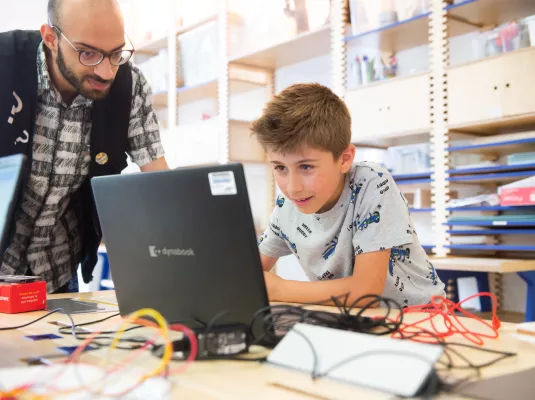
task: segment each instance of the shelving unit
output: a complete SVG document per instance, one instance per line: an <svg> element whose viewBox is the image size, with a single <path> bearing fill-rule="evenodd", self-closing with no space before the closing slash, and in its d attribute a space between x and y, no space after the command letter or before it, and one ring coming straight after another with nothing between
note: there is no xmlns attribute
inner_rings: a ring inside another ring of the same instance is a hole
<svg viewBox="0 0 535 400"><path fill-rule="evenodd" d="M394 175L392 176L393 178L396 182L404 180L411 180L421 178L430 178L432 173L428 172L420 172L422 173L402 174Z"/></svg>
<svg viewBox="0 0 535 400"><path fill-rule="evenodd" d="M431 178L424 178L420 179L412 179L400 180L396 181L396 183L398 186L405 185L418 185L429 184L433 181L432 180Z"/></svg>
<svg viewBox="0 0 535 400"><path fill-rule="evenodd" d="M416 82L412 76L391 79L344 91L343 95L353 116L354 143L386 143L384 139L408 137L428 132L431 145L432 173L393 174L393 178L402 191L430 186L433 200L431 208L410 208L411 213L432 215L432 237L426 237L425 250L433 249L435 267L447 270L503 273L535 270L535 261L518 259L489 259L478 257L452 257L452 252L465 251L478 252L484 248L501 254L510 252L530 254L535 251L535 246L510 243L502 239L535 234L535 219L520 220L513 215L532 213L535 207L479 206L452 208L447 206L452 189L459 193L473 193L477 184L490 188L535 175L535 163L530 164L464 168L450 166L450 155L480 154L487 160L494 160L514 152L535 151L535 137L486 143L462 145L451 144L453 134L469 134L481 137L535 126L535 102L524 88L535 86L535 47L527 48L451 67L449 57L449 42L451 38L475 31L486 31L509 20L535 14L535 2L528 0L466 0L450 4L446 1L431 0L429 12L369 31L343 37L342 54L345 63L335 63L333 77L345 84L347 80L345 60L348 45L372 45L384 52L396 52L424 45L429 45L429 72L419 75L427 78L423 91L417 84L401 91L404 98L397 103L394 94L401 86L400 82ZM488 235L496 237L496 244L490 246L451 244L450 235ZM504 214L487 221L477 216L477 213ZM452 218L452 212L455 216L469 212L476 213L476 217ZM406 129L415 117L419 120L416 128ZM345 28L340 22L334 29L340 31ZM394 115L392 109L403 110ZM480 226L471 230L462 227Z"/></svg>
<svg viewBox="0 0 535 400"><path fill-rule="evenodd" d="M469 168L459 168L450 170L447 172L451 175L474 174L498 173L514 171L529 170L535 172L535 164L525 164L505 165L489 167Z"/></svg>
<svg viewBox="0 0 535 400"><path fill-rule="evenodd" d="M448 211L461 212L466 211L464 212L473 211L518 211L535 210L535 206L478 206L470 206L466 207L448 207L447 209Z"/></svg>
<svg viewBox="0 0 535 400"><path fill-rule="evenodd" d="M162 49L167 48L168 44L169 34L164 36L147 41L136 47L136 53L147 55L156 55L158 51ZM217 13L211 16L200 20L192 24L185 26L179 26L174 29L174 36L177 37L182 34L189 32L210 22L216 21L218 17Z"/></svg>
<svg viewBox="0 0 535 400"><path fill-rule="evenodd" d="M469 168L452 168L449 157L454 154L479 154L497 157L516 152L535 151L535 137L484 144L453 145L452 133L472 134L481 137L535 125L535 99L526 88L535 86L535 48L524 49L451 67L448 54L449 39L476 30L483 31L510 19L535 14L535 2L531 0L466 0L453 4L440 0L430 0L429 12L392 24L351 36L348 26L349 14L347 0L332 0L330 24L275 44L234 56L229 57L229 13L226 0L221 2L216 16L201 22L190 29L217 19L219 30L218 77L195 86L176 88L176 76L171 74L169 91L154 94L154 107L168 108L172 135L194 130L195 126L174 128L177 120L175 108L207 98L217 99L219 113L212 122L202 123L197 136L213 135L215 148L210 150L209 160L223 163L235 161L259 165L265 162L265 155L248 135L249 122L233 119L230 110L230 96L263 87L270 96L274 94L274 74L277 69L323 55L330 55L332 63L331 88L345 100L352 115L353 143L381 146L408 137L423 137L431 143L432 171L392 176L401 189L424 188L431 190L433 201L432 207L411 208L409 212L419 214L414 218L432 218L432 233L426 239L425 250L435 252L434 263L438 269L470 270L502 273L535 270L535 261L518 259L497 259L474 257L451 257L453 251L473 250L484 251L476 246L451 244L450 235L492 235L496 238L535 234L535 221L504 220L500 214L491 222L473 218L461 221L452 219L452 214L469 212L518 214L533 211L535 207L503 207L499 206L447 208L452 187L465 189L481 183L488 187L535 175L535 164ZM348 46L372 45L385 52L397 52L423 45L429 46L429 71L394 78L349 90L347 72ZM530 246L521 247L499 241L491 249L498 252L519 251L526 253L533 251ZM265 214L270 214L275 198L275 187L272 174L268 173L268 206ZM166 40L160 39L138 47L138 51L155 54ZM167 38L167 46L174 43L183 30L173 28ZM200 148L198 138L190 139L188 146L195 151ZM482 229L472 231L461 226L473 226L474 222ZM521 66L517 74L509 74L515 66ZM175 53L170 58L176 63L177 57Z"/></svg>
<svg viewBox="0 0 535 400"><path fill-rule="evenodd" d="M525 260L501 258L473 257L433 257L433 265L439 270L464 271L499 273L514 273L535 270L535 260Z"/></svg>
<svg viewBox="0 0 535 400"><path fill-rule="evenodd" d="M475 28L485 29L487 27L496 25L509 20L514 20L535 13L535 4L530 0L466 0L444 7L448 12L450 19L450 23L448 27L451 32L450 36L456 36L460 34L470 32Z"/></svg>
<svg viewBox="0 0 535 400"><path fill-rule="evenodd" d="M233 57L229 61L229 63L269 70L273 70L309 59L315 57L329 54L330 50L330 26L325 26L310 32L303 33L293 38L277 44L272 45L256 51Z"/></svg>
<svg viewBox="0 0 535 400"><path fill-rule="evenodd" d="M487 226L514 227L535 226L535 218L533 219L521 221L517 220L498 219L492 220L470 219L461 220L457 219L451 219L447 221L444 225L451 226Z"/></svg>
<svg viewBox="0 0 535 400"><path fill-rule="evenodd" d="M528 246L516 245L518 246L510 245L485 245L463 244L452 244L445 247L458 250L468 250L491 251L511 251L518 252L516 251L525 252L531 252L535 251L535 246Z"/></svg>
<svg viewBox="0 0 535 400"><path fill-rule="evenodd" d="M432 10L418 15L373 29L345 37L345 42L358 42L363 45L373 45L384 51L400 51L419 46L429 44L429 20ZM504 6L505 0L466 0L451 4L444 3L443 9L448 19L447 24L452 36L456 36L470 32L473 26L484 27L497 20L496 12L491 10L498 5L501 7L498 13L501 19L514 19L526 13L529 8L528 0L515 0L511 2L522 3L525 8L524 12L504 14L510 10Z"/></svg>
<svg viewBox="0 0 535 400"><path fill-rule="evenodd" d="M218 95L218 79L213 79L206 82L191 86L183 86L175 89L177 105L181 105L208 98L212 98L217 99ZM240 80L236 79L232 81L232 71L230 71L231 76L229 85L231 90L236 93L246 92L266 85L266 83L261 81L257 82ZM153 106L161 108L168 108L168 91L155 93L153 95Z"/></svg>
<svg viewBox="0 0 535 400"><path fill-rule="evenodd" d="M502 173L478 175L461 175L451 176L447 178L448 181L458 183L505 183L512 182L528 177L535 175L535 171L531 170L529 171L519 171L506 173Z"/></svg>
<svg viewBox="0 0 535 400"><path fill-rule="evenodd" d="M520 235L535 235L535 229L472 229L466 230L457 229L447 231L451 235Z"/></svg>
<svg viewBox="0 0 535 400"><path fill-rule="evenodd" d="M448 152L463 153L493 153L501 155L517 152L521 152L533 150L535 151L535 138L530 138L507 141L475 145L457 146L448 147Z"/></svg>
<svg viewBox="0 0 535 400"><path fill-rule="evenodd" d="M418 46L423 45L428 43L428 18L431 12L429 12L394 23L390 24L368 31L345 37L346 42L358 43L360 45L368 46L372 45L377 47L382 50L389 51L399 51Z"/></svg>

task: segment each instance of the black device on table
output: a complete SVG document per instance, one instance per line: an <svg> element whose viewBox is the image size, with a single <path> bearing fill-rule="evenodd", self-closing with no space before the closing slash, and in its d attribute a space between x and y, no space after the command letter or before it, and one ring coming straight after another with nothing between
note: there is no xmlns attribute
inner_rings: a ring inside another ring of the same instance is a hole
<svg viewBox="0 0 535 400"><path fill-rule="evenodd" d="M199 331L203 328L228 326L230 330L249 326L256 311L269 305L243 167L240 163L206 167L184 168L161 172L130 174L92 178L92 184L120 312L124 316L143 308L152 308L158 311L171 323L181 323ZM258 338L266 333L260 320L252 329L252 337Z"/></svg>
<svg viewBox="0 0 535 400"><path fill-rule="evenodd" d="M0 158L0 264L2 260L4 252L7 247L14 216L15 208L21 187L22 179L26 158L24 155L16 155Z"/></svg>

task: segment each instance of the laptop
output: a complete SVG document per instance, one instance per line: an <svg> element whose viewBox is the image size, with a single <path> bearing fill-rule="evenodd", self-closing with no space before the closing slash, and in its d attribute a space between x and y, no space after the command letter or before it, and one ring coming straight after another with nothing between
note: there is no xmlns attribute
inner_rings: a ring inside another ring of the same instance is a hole
<svg viewBox="0 0 535 400"><path fill-rule="evenodd" d="M10 232L12 226L15 209L15 205L21 188L22 176L26 158L24 155L16 155L0 158L0 265L3 258L4 251L8 245L7 241L9 240Z"/></svg>
<svg viewBox="0 0 535 400"><path fill-rule="evenodd" d="M215 326L229 324L249 324L257 310L269 305L264 279L243 168L242 164L227 164L207 167L183 168L160 172L119 175L93 178L92 185L121 315L125 316L142 308L152 308L158 311L171 323L182 323L196 329L211 323ZM264 335L259 323L253 329L255 338Z"/></svg>

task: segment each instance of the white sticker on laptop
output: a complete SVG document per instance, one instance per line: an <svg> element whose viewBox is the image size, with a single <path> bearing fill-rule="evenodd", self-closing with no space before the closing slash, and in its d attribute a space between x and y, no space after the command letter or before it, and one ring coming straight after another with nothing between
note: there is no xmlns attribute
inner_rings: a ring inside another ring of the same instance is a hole
<svg viewBox="0 0 535 400"><path fill-rule="evenodd" d="M209 182L212 195L216 196L227 195L237 195L237 189L234 175L233 171L222 171L220 172L213 172L208 174Z"/></svg>

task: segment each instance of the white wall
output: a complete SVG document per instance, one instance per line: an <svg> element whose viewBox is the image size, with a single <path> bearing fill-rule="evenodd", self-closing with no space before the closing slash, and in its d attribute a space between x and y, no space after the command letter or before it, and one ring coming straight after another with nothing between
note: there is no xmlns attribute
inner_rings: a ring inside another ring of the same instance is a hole
<svg viewBox="0 0 535 400"><path fill-rule="evenodd" d="M28 30L39 29L42 24L47 22L47 14L46 12L48 0L0 0L0 32L18 29Z"/></svg>

